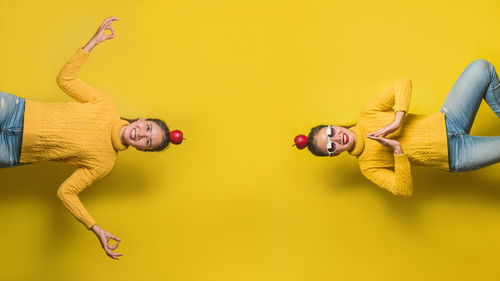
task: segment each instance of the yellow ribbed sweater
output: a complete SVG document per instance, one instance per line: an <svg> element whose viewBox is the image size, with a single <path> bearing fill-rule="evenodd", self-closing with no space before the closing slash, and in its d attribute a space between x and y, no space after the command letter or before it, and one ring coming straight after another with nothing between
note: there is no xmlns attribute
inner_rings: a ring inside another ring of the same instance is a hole
<svg viewBox="0 0 500 281"><path fill-rule="evenodd" d="M444 117L441 112L425 115L407 114L402 125L398 130L386 137L399 141L404 151L404 155L395 155L392 149L384 146L375 140L366 138L366 134L376 131L394 120L395 111L403 111L408 112L412 88L411 81L407 79L401 79L379 94L366 104L361 111L358 123L350 129L354 132L356 139L355 147L349 153L357 157L362 174L377 185L399 196L411 196L413 189L410 165L418 165L435 167L449 171L446 127Z"/></svg>
<svg viewBox="0 0 500 281"><path fill-rule="evenodd" d="M61 89L78 102L43 103L30 100L26 100L25 107L23 139L20 159L20 163L32 163L44 160L60 161L69 163L78 167L72 175L66 179L57 191L57 195L69 211L89 229L96 223L84 207L79 199L78 194L95 181L109 173L113 166L118 151L125 150L127 147L121 143L120 136L121 128L129 123L120 118L116 105L110 96L82 82L77 76L79 69L89 54L80 49L64 66L57 77L57 82Z"/></svg>

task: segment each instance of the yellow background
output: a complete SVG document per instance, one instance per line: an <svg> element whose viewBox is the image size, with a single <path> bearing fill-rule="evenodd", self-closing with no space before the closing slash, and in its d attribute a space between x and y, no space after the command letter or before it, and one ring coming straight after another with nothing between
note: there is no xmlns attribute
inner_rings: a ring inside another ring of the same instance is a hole
<svg viewBox="0 0 500 281"><path fill-rule="evenodd" d="M452 174L421 167L413 168L415 192L410 199L397 199L362 177L355 159L345 154L335 159L320 159L291 147L293 137L320 123L349 123L355 121L363 103L399 77L410 77L413 81L412 113L430 113L439 110L450 88L468 63L480 57L500 66L500 3L496 1L264 1L260 0L166 1L0 1L0 90L40 101L71 101L55 84L55 76L68 58L89 39L103 19L114 14L122 19L114 24L117 37L96 47L81 72L81 79L113 95L124 117L163 117L172 129L183 129L187 141L162 153L142 153L131 149L119 155L113 172L81 194L82 201L101 227L123 239L118 251L124 254L120 261L108 259L95 237L68 213L54 195L58 187L74 168L61 163L43 163L0 171L0 280L201 280L485 280L497 280L500 276L500 164L470 173ZM500 135L500 122L484 103L472 131L479 135Z"/></svg>

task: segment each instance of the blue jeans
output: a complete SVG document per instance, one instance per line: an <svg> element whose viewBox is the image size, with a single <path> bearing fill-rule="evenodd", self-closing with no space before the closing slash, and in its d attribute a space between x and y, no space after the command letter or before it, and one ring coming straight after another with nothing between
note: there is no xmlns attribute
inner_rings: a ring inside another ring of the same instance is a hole
<svg viewBox="0 0 500 281"><path fill-rule="evenodd" d="M0 168L20 165L19 160L21 151L23 131L24 114L25 106L25 100L21 98L4 92L0 92Z"/></svg>
<svg viewBox="0 0 500 281"><path fill-rule="evenodd" d="M448 144L449 167L451 172L456 172L467 171L481 168L495 163L500 162L500 137L490 137L470 136L469 134L475 117L481 102L483 98L489 106L498 117L500 117L500 83L495 69L487 60L476 60L471 63L460 76L448 95L440 111L445 114L445 119L447 132Z"/></svg>

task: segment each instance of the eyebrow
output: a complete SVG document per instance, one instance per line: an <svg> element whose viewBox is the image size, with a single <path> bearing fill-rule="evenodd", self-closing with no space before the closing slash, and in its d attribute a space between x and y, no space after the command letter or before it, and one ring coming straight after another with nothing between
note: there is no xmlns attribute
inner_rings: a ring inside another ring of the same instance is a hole
<svg viewBox="0 0 500 281"><path fill-rule="evenodd" d="M152 147L152 140L150 136L149 139L149 147ZM150 129L151 133L152 131L152 123L149 123Z"/></svg>

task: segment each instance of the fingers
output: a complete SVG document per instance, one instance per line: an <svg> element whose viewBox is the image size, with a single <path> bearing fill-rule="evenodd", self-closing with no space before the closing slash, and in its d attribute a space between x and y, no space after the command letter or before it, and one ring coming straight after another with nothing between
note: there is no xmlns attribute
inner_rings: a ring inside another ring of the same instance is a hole
<svg viewBox="0 0 500 281"><path fill-rule="evenodd" d="M121 241L115 240L117 241L115 245L110 245L108 244L109 249L114 250L119 246L120 242Z"/></svg>
<svg viewBox="0 0 500 281"><path fill-rule="evenodd" d="M110 233L107 239L107 243L106 244L109 249L114 250L118 247L121 241L119 238L111 234ZM109 245L109 240L111 240L111 239L116 241L116 244L114 245Z"/></svg>
<svg viewBox="0 0 500 281"><path fill-rule="evenodd" d="M119 246L119 242L118 242L114 245L109 245L108 243L108 248L112 250L114 250Z"/></svg>
<svg viewBox="0 0 500 281"><path fill-rule="evenodd" d="M368 133L367 136L378 136L384 133L385 132L385 128L382 128L376 131L377 132Z"/></svg>
<svg viewBox="0 0 500 281"><path fill-rule="evenodd" d="M121 242L121 239L120 239L114 235L112 235L111 233L109 238L114 240L118 242Z"/></svg>
<svg viewBox="0 0 500 281"><path fill-rule="evenodd" d="M389 140L383 137L377 136L369 136L368 138L376 140L382 143L387 143L388 141Z"/></svg>
<svg viewBox="0 0 500 281"><path fill-rule="evenodd" d="M106 30L110 30L112 35L114 35L114 29L110 24L106 29Z"/></svg>
<svg viewBox="0 0 500 281"><path fill-rule="evenodd" d="M105 19L103 23L99 28L95 35L94 36L97 40L98 44L99 43L103 41L111 39L116 37L114 29L111 25L113 21L120 20L116 17L111 17L106 19ZM111 34L105 34L106 29L107 30L111 31Z"/></svg>
<svg viewBox="0 0 500 281"><path fill-rule="evenodd" d="M384 137L372 136L366 136L369 138L377 141L383 145L387 145L388 143L387 144L387 139L383 138Z"/></svg>
<svg viewBox="0 0 500 281"><path fill-rule="evenodd" d="M117 37L114 35L105 35L105 36L104 40L108 40Z"/></svg>
<svg viewBox="0 0 500 281"><path fill-rule="evenodd" d="M101 25L100 24L99 30L104 30L109 28L113 21L117 21L120 19L116 17L108 17L110 18L106 18Z"/></svg>
<svg viewBox="0 0 500 281"><path fill-rule="evenodd" d="M111 258L118 260L120 256L122 256L124 255L120 253L116 253L110 250L107 249L105 250L107 255Z"/></svg>
<svg viewBox="0 0 500 281"><path fill-rule="evenodd" d="M369 138L378 141L381 145L392 148L392 149L396 149L400 144L399 142L395 140L389 139L383 137L367 136Z"/></svg>
<svg viewBox="0 0 500 281"><path fill-rule="evenodd" d="M114 245L114 246L107 243L106 244L104 248L105 251L108 256L114 259L117 259L118 261L118 257L122 256L124 254L119 253L115 253L114 250L119 246L120 240L118 239L114 239L114 238L112 239L118 242Z"/></svg>
<svg viewBox="0 0 500 281"><path fill-rule="evenodd" d="M368 138L375 140L380 141L381 138L376 136L370 136L372 135L369 136L367 135Z"/></svg>
<svg viewBox="0 0 500 281"><path fill-rule="evenodd" d="M109 17L105 19L104 18L103 25L110 23L114 21L116 21L121 20L118 17L114 16L110 17Z"/></svg>
<svg viewBox="0 0 500 281"><path fill-rule="evenodd" d="M118 243L114 246L109 246L111 245L107 244L106 245L104 248L105 251L108 256L114 259L119 259L117 258L124 255L120 253L116 253L112 250L115 250L118 246L119 242L116 242Z"/></svg>

